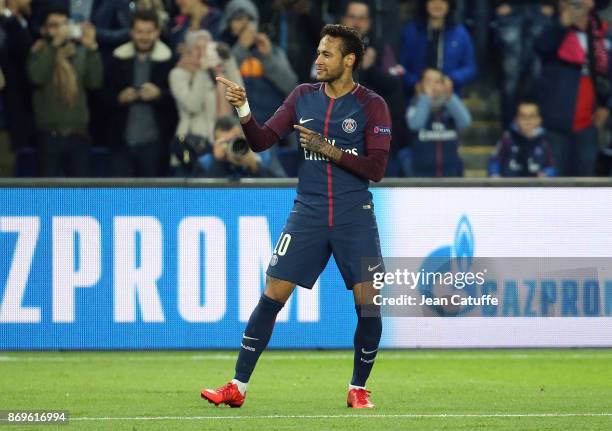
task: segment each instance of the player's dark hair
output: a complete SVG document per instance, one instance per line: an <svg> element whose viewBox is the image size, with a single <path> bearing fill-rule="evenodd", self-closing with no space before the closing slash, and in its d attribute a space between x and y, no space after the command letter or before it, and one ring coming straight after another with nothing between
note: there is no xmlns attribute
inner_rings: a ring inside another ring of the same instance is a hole
<svg viewBox="0 0 612 431"><path fill-rule="evenodd" d="M448 4L449 8L448 14L447 14L445 22L447 26L453 25L455 22L455 13L457 4L456 0L443 0ZM431 0L420 0L418 6L417 13L417 17L422 21L426 23L429 19L429 15L427 11L427 3Z"/></svg>
<svg viewBox="0 0 612 431"><path fill-rule="evenodd" d="M220 130L226 132L231 130L240 124L237 118L230 116L223 116L218 118L215 124L214 129L215 132Z"/></svg>
<svg viewBox="0 0 612 431"><path fill-rule="evenodd" d="M60 15L70 17L70 13L68 8L62 4L56 2L52 3L45 7L44 11L43 20L43 24L46 23L50 15Z"/></svg>
<svg viewBox="0 0 612 431"><path fill-rule="evenodd" d="M144 9L140 10L137 10L133 15L130 22L130 28L133 29L135 25L136 21L149 22L154 23L155 27L159 30L160 24L158 14L154 10L150 9Z"/></svg>
<svg viewBox="0 0 612 431"><path fill-rule="evenodd" d="M321 38L328 36L342 39L342 46L341 50L343 57L351 53L355 55L355 62L353 66L353 70L356 70L361 62L364 52L364 46L361 37L357 31L351 28L338 24L327 24L322 30L320 36Z"/></svg>

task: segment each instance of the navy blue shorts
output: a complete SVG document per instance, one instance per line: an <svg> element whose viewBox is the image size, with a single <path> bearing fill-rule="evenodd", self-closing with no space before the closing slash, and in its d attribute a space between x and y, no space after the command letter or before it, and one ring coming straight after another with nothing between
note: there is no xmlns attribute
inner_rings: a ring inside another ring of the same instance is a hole
<svg viewBox="0 0 612 431"><path fill-rule="evenodd" d="M312 218L306 218L291 214L275 246L266 274L274 278L291 282L306 288L311 289L326 266L332 253L347 287L350 290L357 283L372 281L374 272L384 271L378 229L372 204L364 204L351 213L350 222L332 226L317 226L312 224Z"/></svg>

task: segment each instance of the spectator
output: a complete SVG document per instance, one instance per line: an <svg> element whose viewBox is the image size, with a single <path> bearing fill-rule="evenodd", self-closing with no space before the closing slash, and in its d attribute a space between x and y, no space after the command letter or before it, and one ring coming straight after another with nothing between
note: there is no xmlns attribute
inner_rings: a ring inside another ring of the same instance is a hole
<svg viewBox="0 0 612 431"><path fill-rule="evenodd" d="M298 76L299 82L307 82L311 79L312 66L316 56L316 48L320 39L320 32L324 25L323 18L324 12L321 0L255 0L260 16L260 31L268 35L273 42L285 52L292 67ZM334 2L329 2L330 7Z"/></svg>
<svg viewBox="0 0 612 431"><path fill-rule="evenodd" d="M412 101L406 115L409 129L415 134L414 138L412 168L415 176L422 177L463 177L463 163L458 153L458 131L465 129L471 124L471 116L459 97L453 91L452 80L435 69L428 69L423 73L423 77L416 88L417 93ZM400 156L406 166L408 161L403 152ZM405 166L403 170L408 171L409 167Z"/></svg>
<svg viewBox="0 0 612 431"><path fill-rule="evenodd" d="M210 33L204 30L189 32L186 39L184 52L180 61L170 74L169 80L170 88L175 99L179 113L179 122L172 146L171 166L183 175L191 173L193 164L198 156L210 151L212 142L214 142L214 128L216 119L221 116L233 114L233 110L223 95L224 90L223 85L215 81L215 75L223 75L236 82L243 84L237 65L227 45L214 42L211 37Z"/></svg>
<svg viewBox="0 0 612 431"><path fill-rule="evenodd" d="M244 177L282 177L286 176L281 166L270 150L255 154L249 147L244 136L240 123L236 117L227 116L219 118L215 125L213 151L201 157L198 162L198 174L205 177L240 179Z"/></svg>
<svg viewBox="0 0 612 431"><path fill-rule="evenodd" d="M555 175L555 171L551 149L547 141L545 131L541 126L542 118L539 111L539 107L535 101L523 100L518 105L515 121L503 135L497 146L496 150L489 162L489 175L493 177L550 177Z"/></svg>
<svg viewBox="0 0 612 431"><path fill-rule="evenodd" d="M115 49L107 75L109 104L114 113L110 141L115 144L112 157L114 175L126 177L155 177L167 171L167 148L174 132L175 116L174 102L168 86L168 76L174 64L170 48L159 40L160 30L157 14L153 11L138 11L134 14L130 33L133 40Z"/></svg>
<svg viewBox="0 0 612 431"><path fill-rule="evenodd" d="M84 23L92 23L96 28L96 33L97 41L100 47L100 51L105 58L111 54L112 50L129 39L129 33L128 29L129 19L129 13L128 2L123 0L35 0L35 5L34 10L44 10L44 4L51 3L64 6L69 12L69 16L71 21L77 24ZM40 17L34 16L34 23L40 22Z"/></svg>
<svg viewBox="0 0 612 431"><path fill-rule="evenodd" d="M92 23L96 28L96 36L104 66L108 66L113 50L121 44L129 41L129 9L127 0L34 0L34 11L45 9L45 3L51 3L61 5L69 10L71 23L74 32L81 32L82 23ZM93 145L97 147L106 146L104 136L109 126L106 121L110 114L103 109L103 95L98 91L90 91L87 97L90 116L89 132L92 138ZM33 23L40 22L40 16L35 15Z"/></svg>
<svg viewBox="0 0 612 431"><path fill-rule="evenodd" d="M13 176L13 168L15 161L15 156L10 146L10 142L5 131L6 127L6 120L3 93L6 83L4 74L0 65L0 177ZM0 29L0 50L3 49L5 39L5 35L1 27Z"/></svg>
<svg viewBox="0 0 612 431"><path fill-rule="evenodd" d="M239 66L249 98L250 107L253 114L260 121L265 122L276 110L283 103L284 99L297 84L297 77L282 49L272 44L269 38L265 34L258 32L258 21L259 17L257 9L250 0L232 0L226 6L221 29L227 42L232 46L232 52Z"/></svg>
<svg viewBox="0 0 612 431"><path fill-rule="evenodd" d="M400 60L406 71L404 82L409 95L414 94L414 88L426 68L435 68L440 70L453 81L454 89L458 92L465 85L475 78L477 70L473 44L469 34L463 25L453 23L453 17L455 6L455 0L420 0L419 9L419 16L415 22L407 24L402 30L400 54Z"/></svg>
<svg viewBox="0 0 612 431"><path fill-rule="evenodd" d="M153 10L157 14L160 26L162 36L162 40L167 40L165 39L168 35L169 28L168 28L170 17L162 0L134 0L130 2L130 9L132 12L143 10Z"/></svg>
<svg viewBox="0 0 612 431"><path fill-rule="evenodd" d="M32 92L26 69L28 55L33 42L27 21L31 14L31 0L7 0L5 9L0 11L0 26L5 36L4 46L0 51L0 67L5 75L6 85L3 92L3 97L5 106L4 115L8 132L11 150L5 158L8 162L5 171L9 176L12 172L14 163L12 153L21 149L36 146L35 137L34 117L32 105Z"/></svg>
<svg viewBox="0 0 612 431"><path fill-rule="evenodd" d="M578 4L564 0L560 4L559 15L537 41L537 48L542 57L543 68L538 91L538 95L543 117L543 124L547 130L559 176L592 176L595 172L595 163L598 151L598 127L603 127L609 115L610 91L610 63L609 44L606 40L607 24L600 19L594 8L594 0L582 0Z"/></svg>
<svg viewBox="0 0 612 431"><path fill-rule="evenodd" d="M496 46L499 50L502 77L501 90L501 106L503 127L507 129L512 121L517 109L517 101L525 97L531 97L541 70L541 64L534 48L535 42L549 23L555 11L552 0L536 2L524 0L498 0L496 11L496 29L495 34Z"/></svg>
<svg viewBox="0 0 612 431"><path fill-rule="evenodd" d="M90 144L87 128L89 120L86 90L100 87L102 83L103 68L101 56L98 50L95 27L88 23L83 24L83 33L79 39L74 39L70 34L68 10L61 6L52 6L47 10L41 32L42 38L35 43L28 58L28 76L34 88L33 101L36 123L41 133L40 149L42 172L44 176L58 176L61 169L65 175L83 177L89 175L89 150Z"/></svg>
<svg viewBox="0 0 612 431"><path fill-rule="evenodd" d="M370 13L370 8L367 2L363 0L354 0L347 3L340 20L341 24L356 29L362 37L366 49L357 76L360 83L373 90L384 98L388 105L394 126L391 148L391 156L387 171L387 176L399 176L399 168L395 158L397 151L407 143L408 138L403 113L405 106L405 101L402 87L403 83L402 78L405 72L404 68L398 62L392 48L387 42L380 40L374 40L370 33L371 26Z"/></svg>
<svg viewBox="0 0 612 431"><path fill-rule="evenodd" d="M215 8L210 0L176 0L180 15L176 18L176 26L172 29L171 44L175 51L180 53L182 44L184 43L187 33L194 30L208 30L214 39L218 40L220 32L219 28L222 12Z"/></svg>

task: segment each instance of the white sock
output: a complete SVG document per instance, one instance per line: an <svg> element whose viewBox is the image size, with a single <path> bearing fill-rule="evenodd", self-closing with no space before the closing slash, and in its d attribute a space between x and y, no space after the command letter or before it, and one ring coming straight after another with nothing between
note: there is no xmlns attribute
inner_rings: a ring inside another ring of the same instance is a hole
<svg viewBox="0 0 612 431"><path fill-rule="evenodd" d="M361 387L362 386L355 386L351 384L349 384L349 391L353 389L365 389L365 386Z"/></svg>
<svg viewBox="0 0 612 431"><path fill-rule="evenodd" d="M247 384L235 379L232 379L232 383L236 384L239 390L242 395L245 395L247 388Z"/></svg>

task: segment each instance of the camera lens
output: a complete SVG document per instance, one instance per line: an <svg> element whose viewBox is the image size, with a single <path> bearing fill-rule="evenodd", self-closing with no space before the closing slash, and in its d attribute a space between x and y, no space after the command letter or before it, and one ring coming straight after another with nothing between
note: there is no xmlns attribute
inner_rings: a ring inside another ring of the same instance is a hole
<svg viewBox="0 0 612 431"><path fill-rule="evenodd" d="M238 156L242 156L246 154L248 151L248 144L245 138L236 138L229 143L229 148L231 152Z"/></svg>

